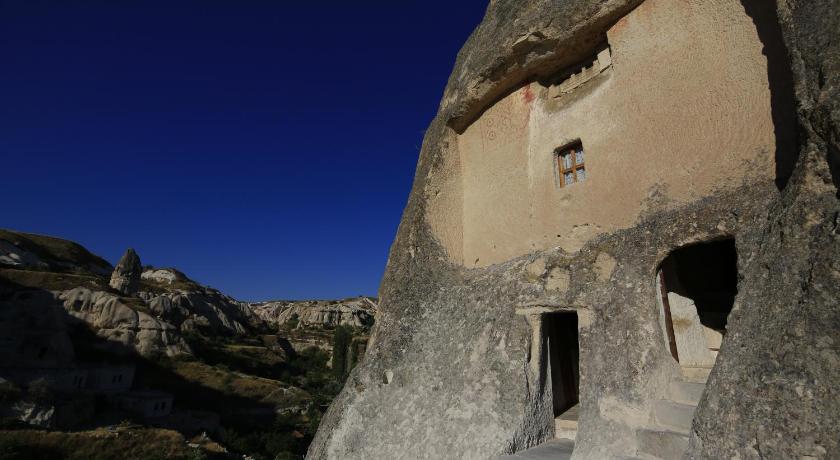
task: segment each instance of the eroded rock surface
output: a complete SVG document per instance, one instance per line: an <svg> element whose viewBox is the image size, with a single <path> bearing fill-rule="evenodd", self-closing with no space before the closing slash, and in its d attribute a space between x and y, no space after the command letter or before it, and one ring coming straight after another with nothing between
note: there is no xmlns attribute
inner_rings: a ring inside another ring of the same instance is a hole
<svg viewBox="0 0 840 460"><path fill-rule="evenodd" d="M115 345L114 349L118 351L121 344L124 351L133 350L147 356L162 352L169 356L190 352L189 348L173 325L165 321L125 304L124 299L106 292L94 291L84 288L76 288L58 294L58 299L66 311L73 317L85 322L101 337Z"/></svg>
<svg viewBox="0 0 840 460"><path fill-rule="evenodd" d="M157 269L153 268L142 272L143 283L138 296L144 300L153 313L174 324L184 332L198 328L209 328L216 333L229 334L242 334L249 333L264 326L262 320L253 312L247 303L236 300L215 289L204 286L188 278L182 273L174 269Z"/></svg>
<svg viewBox="0 0 840 460"><path fill-rule="evenodd" d="M374 300L366 297L360 297L333 301L278 301L255 303L250 305L254 313L266 322L277 325L282 325L297 321L297 327L325 327L348 326L361 328L372 326L377 306Z"/></svg>
<svg viewBox="0 0 840 460"><path fill-rule="evenodd" d="M129 247L123 255L112 273L109 285L114 289L125 295L133 295L137 290L143 269L140 259L135 250Z"/></svg>

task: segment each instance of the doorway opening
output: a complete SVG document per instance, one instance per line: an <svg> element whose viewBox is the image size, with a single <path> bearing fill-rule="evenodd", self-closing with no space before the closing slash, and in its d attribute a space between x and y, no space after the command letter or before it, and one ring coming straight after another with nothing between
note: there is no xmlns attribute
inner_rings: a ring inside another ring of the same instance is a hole
<svg viewBox="0 0 840 460"><path fill-rule="evenodd" d="M737 266L737 253L734 238L692 245L675 250L663 261L657 275L661 313L660 317L672 356L684 367L710 368L714 365L726 328L728 316L732 309L737 292L738 271Z"/></svg>
<svg viewBox="0 0 840 460"><path fill-rule="evenodd" d="M555 420L555 427L556 437L574 439L577 430L579 395L579 360L578 319L576 312L557 312L548 314L543 317L543 327L548 353L552 387L553 413Z"/></svg>

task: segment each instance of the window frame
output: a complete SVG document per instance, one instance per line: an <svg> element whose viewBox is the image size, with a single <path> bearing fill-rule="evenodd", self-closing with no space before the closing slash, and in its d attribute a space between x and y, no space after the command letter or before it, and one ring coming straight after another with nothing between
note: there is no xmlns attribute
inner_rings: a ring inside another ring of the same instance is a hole
<svg viewBox="0 0 840 460"><path fill-rule="evenodd" d="M569 186L575 183L583 182L578 177L578 170L586 171L585 160L584 156L582 163L577 163L577 157L576 153L580 151L582 158L585 154L581 141L577 141L555 150L557 168L559 175L559 183L561 188ZM571 167L565 168L563 164L563 156L569 154L571 158ZM565 177L566 173L573 173L574 181L567 183Z"/></svg>

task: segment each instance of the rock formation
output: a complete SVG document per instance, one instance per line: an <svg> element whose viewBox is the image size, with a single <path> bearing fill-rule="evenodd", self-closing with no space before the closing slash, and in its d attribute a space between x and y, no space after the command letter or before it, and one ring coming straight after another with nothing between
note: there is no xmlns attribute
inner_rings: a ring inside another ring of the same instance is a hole
<svg viewBox="0 0 840 460"><path fill-rule="evenodd" d="M540 445L566 429L555 417L563 396L577 397L575 458L833 458L840 454L840 400L837 396L840 356L840 217L840 6L836 1L672 0L491 1L484 19L460 51L437 115L426 133L413 186L380 288L380 308L367 353L329 409L310 448L307 458L488 458ZM679 361L682 329L724 331L722 344L694 340L717 354L715 367L690 367ZM704 249L722 241L738 256L718 258L734 265L720 270L703 262L713 249L694 254L694 271L669 273L667 259L693 244ZM698 313L683 324L668 315L667 299L672 292L690 298ZM727 273L726 289L694 293L708 273ZM575 164L562 159L577 141L586 152L585 180ZM573 362L562 361L565 351L552 348L557 342L579 345Z"/></svg>
<svg viewBox="0 0 840 460"><path fill-rule="evenodd" d="M143 269L139 257L133 249L129 247L123 255L112 273L109 285L114 289L125 295L133 295L137 290Z"/></svg>
<svg viewBox="0 0 840 460"><path fill-rule="evenodd" d="M220 334L241 334L250 333L264 327L262 320L253 312L247 303L238 301L217 290L196 283L177 270L169 268L153 269L145 270L141 275L143 282L137 295L144 300L153 313L177 326L182 331L201 329Z"/></svg>
<svg viewBox="0 0 840 460"><path fill-rule="evenodd" d="M94 329L99 337L104 338L111 346L111 350L125 353L132 350L142 355L147 356L157 353L173 356L190 352L189 347L181 337L177 328L166 321L127 305L121 298L106 292L94 291L81 287L62 292L57 296L63 307L72 317L82 321Z"/></svg>
<svg viewBox="0 0 840 460"><path fill-rule="evenodd" d="M375 302L365 297L340 300L247 303L235 299L217 290L196 282L174 268L141 268L138 255L130 248L113 271L106 262L75 243L57 238L0 230L0 361L18 366L65 366L73 362L74 350L68 331L85 328L104 341L96 346L120 353L135 352L145 356L189 354L193 351L184 338L185 334L198 333L210 338L221 336L253 336L275 332L295 317L300 329L286 338L274 338L286 344L285 354L315 346L331 353L334 327L349 326L367 330L373 322ZM118 296L110 289L121 289Z"/></svg>
<svg viewBox="0 0 840 460"><path fill-rule="evenodd" d="M376 311L376 303L372 299L365 297L360 297L333 301L277 301L254 303L250 304L253 312L266 322L277 325L284 325L296 319L298 327L325 327L348 326L361 328L372 325Z"/></svg>
<svg viewBox="0 0 840 460"><path fill-rule="evenodd" d="M105 341L100 345L119 353L136 352L145 356L164 355L173 356L192 352L182 335L186 332L197 331L211 335L251 334L268 329L246 303L237 301L216 290L200 285L174 269L151 269L143 272L138 255L131 248L126 252L108 280L105 274L112 271L106 262L75 243L55 238L0 230L0 249L5 248L5 258L0 260L0 315L3 319L4 340L0 340L0 356L7 363L24 366L55 366L66 365L73 360L73 348L67 330L83 326ZM117 296L109 288L120 291Z"/></svg>

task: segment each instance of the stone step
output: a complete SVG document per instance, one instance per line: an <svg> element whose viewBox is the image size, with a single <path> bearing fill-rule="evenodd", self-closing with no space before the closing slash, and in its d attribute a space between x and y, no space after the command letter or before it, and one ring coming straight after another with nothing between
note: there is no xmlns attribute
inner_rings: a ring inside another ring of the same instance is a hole
<svg viewBox="0 0 840 460"><path fill-rule="evenodd" d="M564 439L575 440L577 434L578 428L578 424L577 420L568 420L557 417L555 420L555 438L560 439Z"/></svg>
<svg viewBox="0 0 840 460"><path fill-rule="evenodd" d="M688 447L688 436L685 434L657 428L637 430L637 439L640 458L651 458L667 460L675 459L682 459Z"/></svg>
<svg viewBox="0 0 840 460"><path fill-rule="evenodd" d="M669 386L669 398L673 401L686 404L697 405L699 402L705 387L705 383L689 382L678 380L673 380Z"/></svg>
<svg viewBox="0 0 840 460"><path fill-rule="evenodd" d="M575 440L578 431L579 405L575 404L573 407L569 408L555 418L555 438L562 439Z"/></svg>
<svg viewBox="0 0 840 460"><path fill-rule="evenodd" d="M697 383L706 383L711 372L711 368L703 367L682 367L681 370L683 378L682 379L683 381Z"/></svg>
<svg viewBox="0 0 840 460"><path fill-rule="evenodd" d="M685 404L668 400L660 400L654 402L654 418L656 423L673 431L686 434L690 431L692 421L696 407L694 404Z"/></svg>
<svg viewBox="0 0 840 460"><path fill-rule="evenodd" d="M499 456L496 460L519 460L523 459L532 460L570 460L574 447L574 442L569 440L552 440L531 448L511 455Z"/></svg>

